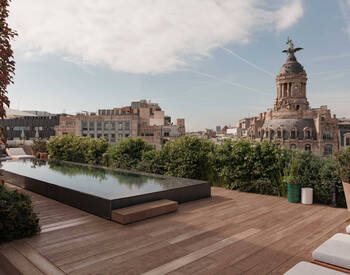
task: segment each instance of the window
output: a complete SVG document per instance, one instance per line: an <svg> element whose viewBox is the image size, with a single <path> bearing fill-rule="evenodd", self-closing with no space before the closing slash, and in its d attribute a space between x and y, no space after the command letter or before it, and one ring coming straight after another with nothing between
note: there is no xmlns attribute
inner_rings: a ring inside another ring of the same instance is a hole
<svg viewBox="0 0 350 275"><path fill-rule="evenodd" d="M332 139L331 134L329 130L324 130L323 133L323 140L331 140Z"/></svg>
<svg viewBox="0 0 350 275"><path fill-rule="evenodd" d="M291 150L295 150L297 148L296 144L291 144L290 147Z"/></svg>
<svg viewBox="0 0 350 275"><path fill-rule="evenodd" d="M110 130L111 128L111 123L109 122L104 122L104 130Z"/></svg>
<svg viewBox="0 0 350 275"><path fill-rule="evenodd" d="M121 130L123 129L123 123L121 121L117 123L120 125L118 125L118 129Z"/></svg>
<svg viewBox="0 0 350 275"><path fill-rule="evenodd" d="M332 144L326 144L324 147L324 154L322 155L327 156L332 155L333 151L332 148Z"/></svg>
<svg viewBox="0 0 350 275"><path fill-rule="evenodd" d="M16 126L12 129L15 131L29 131L30 129L30 127L26 126Z"/></svg>
<svg viewBox="0 0 350 275"><path fill-rule="evenodd" d="M279 130L277 132L277 138L281 138L282 136L282 132L283 131Z"/></svg>
<svg viewBox="0 0 350 275"><path fill-rule="evenodd" d="M305 147L305 151L307 151L311 152L311 145L310 144L306 144Z"/></svg>
<svg viewBox="0 0 350 275"><path fill-rule="evenodd" d="M270 137L269 136L269 134L268 129L265 134L266 134L266 138Z"/></svg>
<svg viewBox="0 0 350 275"><path fill-rule="evenodd" d="M102 122L98 121L97 124L97 130L102 130Z"/></svg>
<svg viewBox="0 0 350 275"><path fill-rule="evenodd" d="M81 126L83 131L89 130L88 129L88 125L87 121L82 121Z"/></svg>
<svg viewBox="0 0 350 275"><path fill-rule="evenodd" d="M309 130L308 129L305 133L305 139L311 139L311 131Z"/></svg>
<svg viewBox="0 0 350 275"><path fill-rule="evenodd" d="M346 146L350 146L350 138L346 138L345 146L346 144Z"/></svg>
<svg viewBox="0 0 350 275"><path fill-rule="evenodd" d="M130 123L131 122L128 121L124 122L124 128L125 130L129 130L130 128Z"/></svg>
<svg viewBox="0 0 350 275"><path fill-rule="evenodd" d="M299 110L300 108L300 106L298 105L296 105L296 110Z"/></svg>
<svg viewBox="0 0 350 275"><path fill-rule="evenodd" d="M271 130L270 133L270 138L273 139L274 137L274 130Z"/></svg>
<svg viewBox="0 0 350 275"><path fill-rule="evenodd" d="M65 125L68 127L69 127L73 126L73 122L69 121L66 121Z"/></svg>
<svg viewBox="0 0 350 275"><path fill-rule="evenodd" d="M261 137L261 133L262 132L258 131L258 137Z"/></svg>
<svg viewBox="0 0 350 275"><path fill-rule="evenodd" d="M89 130L92 131L90 130L94 131L95 127L95 125L94 121L89 121Z"/></svg>
<svg viewBox="0 0 350 275"><path fill-rule="evenodd" d="M296 139L296 130L291 130L291 139Z"/></svg>
<svg viewBox="0 0 350 275"><path fill-rule="evenodd" d="M164 132L164 136L169 136L169 132Z"/></svg>

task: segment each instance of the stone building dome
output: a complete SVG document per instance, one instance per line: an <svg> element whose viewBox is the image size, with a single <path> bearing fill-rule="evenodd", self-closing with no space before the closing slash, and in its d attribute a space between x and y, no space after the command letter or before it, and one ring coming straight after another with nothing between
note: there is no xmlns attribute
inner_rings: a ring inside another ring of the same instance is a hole
<svg viewBox="0 0 350 275"><path fill-rule="evenodd" d="M293 53L289 55L286 62L285 63L281 68L279 75L289 74L291 73L295 74L304 73L305 75L305 71L303 67L297 60L294 54L295 53Z"/></svg>

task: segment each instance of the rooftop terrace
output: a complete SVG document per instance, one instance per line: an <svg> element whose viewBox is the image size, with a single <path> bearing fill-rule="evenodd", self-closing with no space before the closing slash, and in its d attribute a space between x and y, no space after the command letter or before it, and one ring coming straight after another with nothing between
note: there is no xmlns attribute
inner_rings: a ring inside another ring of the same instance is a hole
<svg viewBox="0 0 350 275"><path fill-rule="evenodd" d="M39 214L42 231L39 236L0 245L0 271L10 261L18 270L28 274L141 274L242 274L259 274L272 273L281 274L301 260L310 260L312 251L323 242L337 232L344 232L349 221L350 215L346 210L317 205L290 204L283 198L237 192L214 187L211 198L181 204L177 212L124 226L98 217L28 191L23 191L32 195L36 210Z"/></svg>

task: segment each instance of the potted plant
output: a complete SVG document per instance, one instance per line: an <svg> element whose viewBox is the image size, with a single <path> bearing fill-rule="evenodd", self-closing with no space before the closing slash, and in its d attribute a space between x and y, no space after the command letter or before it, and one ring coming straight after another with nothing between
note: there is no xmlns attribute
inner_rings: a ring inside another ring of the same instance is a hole
<svg viewBox="0 0 350 275"><path fill-rule="evenodd" d="M346 200L348 211L350 211L350 147L347 147L347 148L337 154L337 158L338 164L339 174L342 181L343 187L344 192Z"/></svg>
<svg viewBox="0 0 350 275"><path fill-rule="evenodd" d="M35 139L34 141L33 139L32 149L33 153L39 158L42 159L46 159L48 158L47 143L45 140L39 139Z"/></svg>
<svg viewBox="0 0 350 275"><path fill-rule="evenodd" d="M287 185L287 193L288 201L292 203L300 203L301 195L301 189L300 174L301 162L298 157L300 155L296 152L292 154L292 158L284 173L284 181Z"/></svg>

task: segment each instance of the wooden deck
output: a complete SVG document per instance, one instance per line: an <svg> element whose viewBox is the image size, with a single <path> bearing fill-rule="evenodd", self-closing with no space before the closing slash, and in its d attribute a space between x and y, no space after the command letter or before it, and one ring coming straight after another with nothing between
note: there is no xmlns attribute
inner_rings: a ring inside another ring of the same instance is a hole
<svg viewBox="0 0 350 275"><path fill-rule="evenodd" d="M39 214L42 231L40 235L0 246L0 252L16 262L18 268L32 274L154 274L268 274L281 274L301 260L310 260L313 249L335 233L345 231L345 226L350 222L350 213L343 209L336 209L325 206L315 205L310 206L298 204L289 204L285 198L275 197L229 191L222 188L212 188L212 198L181 204L176 212L125 226L98 217L30 192L26 191L32 195L36 210Z"/></svg>

